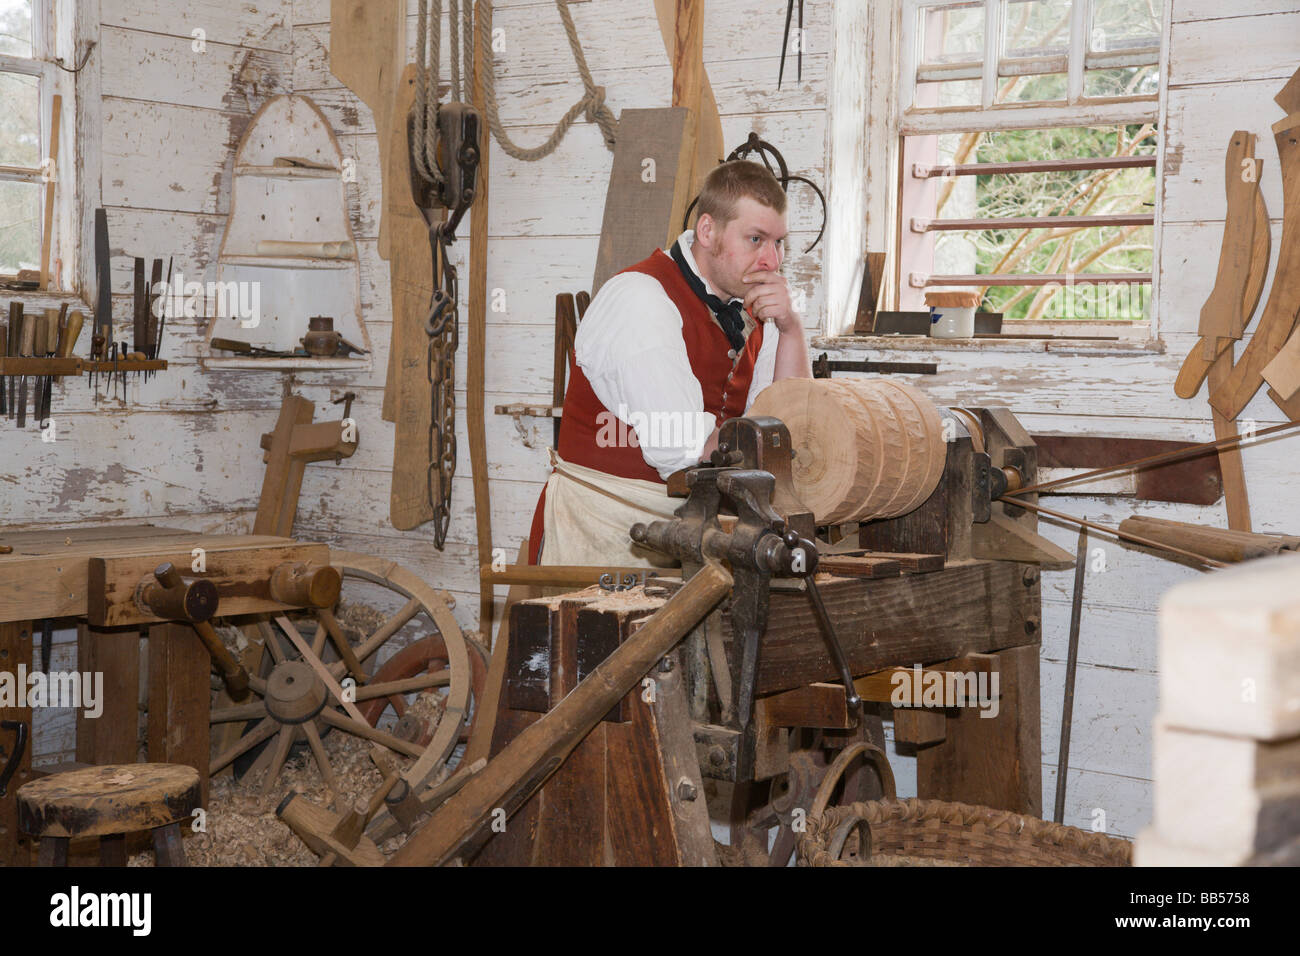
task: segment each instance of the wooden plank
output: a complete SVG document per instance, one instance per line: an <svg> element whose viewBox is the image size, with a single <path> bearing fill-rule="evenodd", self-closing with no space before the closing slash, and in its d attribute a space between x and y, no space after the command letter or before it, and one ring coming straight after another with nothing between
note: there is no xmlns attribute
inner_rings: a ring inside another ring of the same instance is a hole
<svg viewBox="0 0 1300 956"><path fill-rule="evenodd" d="M531 866L601 866L605 856L606 774L607 748L604 724L593 729L572 752L542 791L537 823L537 834Z"/></svg>
<svg viewBox="0 0 1300 956"><path fill-rule="evenodd" d="M1037 574L1027 578L1025 567L1009 562L952 562L944 571L879 580L837 578L818 584L853 675L867 674L893 666L948 660L968 652L993 650L1037 641L1040 619ZM828 653L808 597L801 592L774 590L770 598L769 622L760 659L757 692L761 695L795 688L817 681L834 682L839 673ZM734 643L729 612L724 615L724 643ZM729 658L737 660L740 655L729 652Z"/></svg>
<svg viewBox="0 0 1300 956"><path fill-rule="evenodd" d="M147 728L148 758L150 762L175 763L195 767L199 772L203 795L202 804L207 806L210 727L209 723L211 658L198 636L189 626L167 623L149 628L148 693L149 714Z"/></svg>
<svg viewBox="0 0 1300 956"><path fill-rule="evenodd" d="M391 178L388 151L395 145L389 131L392 117L396 115L402 135L398 141L404 147L406 110L394 106L405 56L405 2L400 0L334 0L330 7L329 67L334 76L357 95L371 109L378 134L384 210L388 210L388 194L395 189L408 190L408 180ZM391 252L389 226L381 219L378 238L379 255L388 259Z"/></svg>
<svg viewBox="0 0 1300 956"><path fill-rule="evenodd" d="M919 748L942 742L946 739L948 722L946 714L941 710L933 710L922 708L897 708L893 711L894 723L894 737L896 744Z"/></svg>
<svg viewBox="0 0 1300 956"><path fill-rule="evenodd" d="M677 175L689 144L687 140L688 110L679 107L659 110L624 110L620 118L618 142L615 149L606 197L600 244L591 289L593 296L610 276L645 258L658 247L673 226L672 214Z"/></svg>
<svg viewBox="0 0 1300 956"><path fill-rule="evenodd" d="M1039 646L1032 644L992 653L986 666L999 674L1000 701L997 717L984 717L979 708L965 707L948 711L945 741L917 752L917 789L920 798L963 802L1041 816L1042 803L1039 692ZM961 660L950 663L952 669L972 670L983 669L982 655L971 655L966 667Z"/></svg>
<svg viewBox="0 0 1300 956"><path fill-rule="evenodd" d="M78 762L95 765L134 763L139 759L139 711L141 672L140 665L140 634L136 631L110 631L79 624L78 629L77 666L79 671L103 674L102 712L93 720L82 710L77 712L76 757Z"/></svg>
<svg viewBox="0 0 1300 956"><path fill-rule="evenodd" d="M385 218L391 238L389 253L393 321L387 382L383 402L383 417L395 421L392 454L392 480L389 503L389 519L395 529L406 531L434 519L429 477L433 385L429 380L428 356L429 340L421 325L434 292L434 262L428 239L428 227L408 190L386 192ZM410 159L405 122L391 125L386 180L410 182ZM414 104L416 69L408 65L396 92L394 115L404 117Z"/></svg>
<svg viewBox="0 0 1300 956"><path fill-rule="evenodd" d="M1215 284L1200 313L1199 334L1205 339L1202 357L1209 361L1219 354L1216 338L1241 339L1245 320L1243 314L1244 298L1250 272L1259 190L1259 177L1262 161L1254 159L1255 137L1244 129L1232 133L1225 155L1225 182L1227 197L1227 211Z"/></svg>
<svg viewBox="0 0 1300 956"><path fill-rule="evenodd" d="M205 552L206 571L192 572L192 549L168 551L118 557L90 558L88 566L88 593L86 615L91 624L102 627L157 623L157 616L141 611L135 599L141 580L153 580L153 571L163 563L171 563L186 577L204 578L213 582L221 595L218 614L222 616L283 611L292 606L273 600L270 591L270 577L275 568L286 563L308 563L320 566L329 564L329 548L323 544L294 544L266 547L226 548Z"/></svg>
<svg viewBox="0 0 1300 956"><path fill-rule="evenodd" d="M817 569L824 573L839 576L870 578L880 578L897 577L901 572L901 566L898 561L885 558L843 556L837 555L820 558Z"/></svg>
<svg viewBox="0 0 1300 956"><path fill-rule="evenodd" d="M856 725L856 718L849 716L843 685L815 682L799 688L760 698L755 703L755 720L759 730L769 727L811 727L848 729Z"/></svg>
<svg viewBox="0 0 1300 956"><path fill-rule="evenodd" d="M17 790L32 778L32 708L28 706L24 688L17 688L22 695L21 706L0 706L0 720L16 721L25 725L28 732L24 753L0 803L0 866L32 866L34 841L19 831L16 796ZM26 664L30 670L33 658L32 621L14 621L0 624L0 671L16 675L20 664ZM8 730L0 730L0 767L4 766L12 754L17 734Z"/></svg>

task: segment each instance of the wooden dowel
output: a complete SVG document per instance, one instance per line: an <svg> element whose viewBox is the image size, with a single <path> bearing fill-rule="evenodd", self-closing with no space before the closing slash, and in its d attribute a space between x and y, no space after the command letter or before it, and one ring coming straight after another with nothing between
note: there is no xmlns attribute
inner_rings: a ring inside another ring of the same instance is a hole
<svg viewBox="0 0 1300 956"><path fill-rule="evenodd" d="M1069 514L1042 507L1038 505L1003 496L999 500L1011 505L1025 508L1032 511L1099 531L1139 544L1187 557L1212 567L1227 567L1224 563L1205 556L1114 528L1085 520Z"/></svg>

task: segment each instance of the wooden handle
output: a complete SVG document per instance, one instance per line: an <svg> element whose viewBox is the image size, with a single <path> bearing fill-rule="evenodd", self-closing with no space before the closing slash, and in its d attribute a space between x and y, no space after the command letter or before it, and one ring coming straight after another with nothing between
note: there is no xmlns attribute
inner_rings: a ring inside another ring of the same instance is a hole
<svg viewBox="0 0 1300 956"><path fill-rule="evenodd" d="M474 842L496 808L503 808L508 817L537 790L608 711L723 598L732 585L732 576L720 565L711 562L689 580L684 587L547 714L524 730L459 791L436 810L391 859L388 865L405 866L439 865L447 862Z"/></svg>
<svg viewBox="0 0 1300 956"><path fill-rule="evenodd" d="M209 619L216 614L219 599L215 585L209 580L201 579L186 583L172 564L166 562L155 570L152 581L147 577L142 581L138 591L138 602L144 610L166 620L182 621L191 623Z"/></svg>
<svg viewBox="0 0 1300 956"><path fill-rule="evenodd" d="M274 569L270 581L270 592L273 599L283 604L304 607L325 608L332 607L337 603L341 588L341 575L338 569L328 565L318 566L300 562L285 562Z"/></svg>
<svg viewBox="0 0 1300 956"><path fill-rule="evenodd" d="M234 701L244 700L248 695L250 682L248 672L232 655L208 621L193 621L192 626L204 644L222 676L227 692Z"/></svg>

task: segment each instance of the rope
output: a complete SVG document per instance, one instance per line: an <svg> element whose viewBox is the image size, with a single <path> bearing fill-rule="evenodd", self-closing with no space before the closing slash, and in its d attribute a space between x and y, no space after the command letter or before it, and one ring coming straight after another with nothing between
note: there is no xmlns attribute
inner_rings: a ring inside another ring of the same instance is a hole
<svg viewBox="0 0 1300 956"><path fill-rule="evenodd" d="M487 117L490 130L506 154L521 161L536 161L553 153L578 117L582 116L599 126L608 149L613 150L617 131L617 120L604 102L605 90L594 83L566 0L556 2L584 89L584 96L574 104L558 122L550 136L540 145L530 148L522 147L512 141L500 121L495 89L495 79L491 53L491 26L493 10L491 0L481 0L482 6L478 22L479 56L484 63L483 78Z"/></svg>
<svg viewBox="0 0 1300 956"><path fill-rule="evenodd" d="M423 149L413 149L418 171L425 178L440 185L444 180L437 163L437 85L441 39L441 0L433 0L433 17L429 19L428 0L419 0L417 15L416 131L423 143ZM433 97L429 96L430 78L433 85ZM432 60L429 64L430 52Z"/></svg>
<svg viewBox="0 0 1300 956"><path fill-rule="evenodd" d="M491 44L493 8L491 0L482 0L477 26L478 58L483 64L484 97L489 128L506 155L524 161L536 161L552 154L581 115L600 128L607 148L613 151L618 121L605 103L605 89L594 83L566 0L555 0L585 93L561 118L548 138L535 148L522 147L511 140L499 118ZM429 0L419 0L417 26L416 124L423 148L414 150L418 171L423 177L440 184L445 180L438 167L437 84L440 68L442 0L434 0L430 16ZM473 0L449 0L451 97L462 102L470 101L474 58Z"/></svg>

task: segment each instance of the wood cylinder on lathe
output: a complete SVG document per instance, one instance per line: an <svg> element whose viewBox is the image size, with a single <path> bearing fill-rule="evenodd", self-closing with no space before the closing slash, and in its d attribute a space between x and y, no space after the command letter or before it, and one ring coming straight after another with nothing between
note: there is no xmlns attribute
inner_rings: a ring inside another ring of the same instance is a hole
<svg viewBox="0 0 1300 956"><path fill-rule="evenodd" d="M792 474L797 495L821 525L903 516L921 505L934 490L943 473L947 452L940 410L916 388L890 380L783 379L764 389L746 414L771 415L787 424L795 450Z"/></svg>

